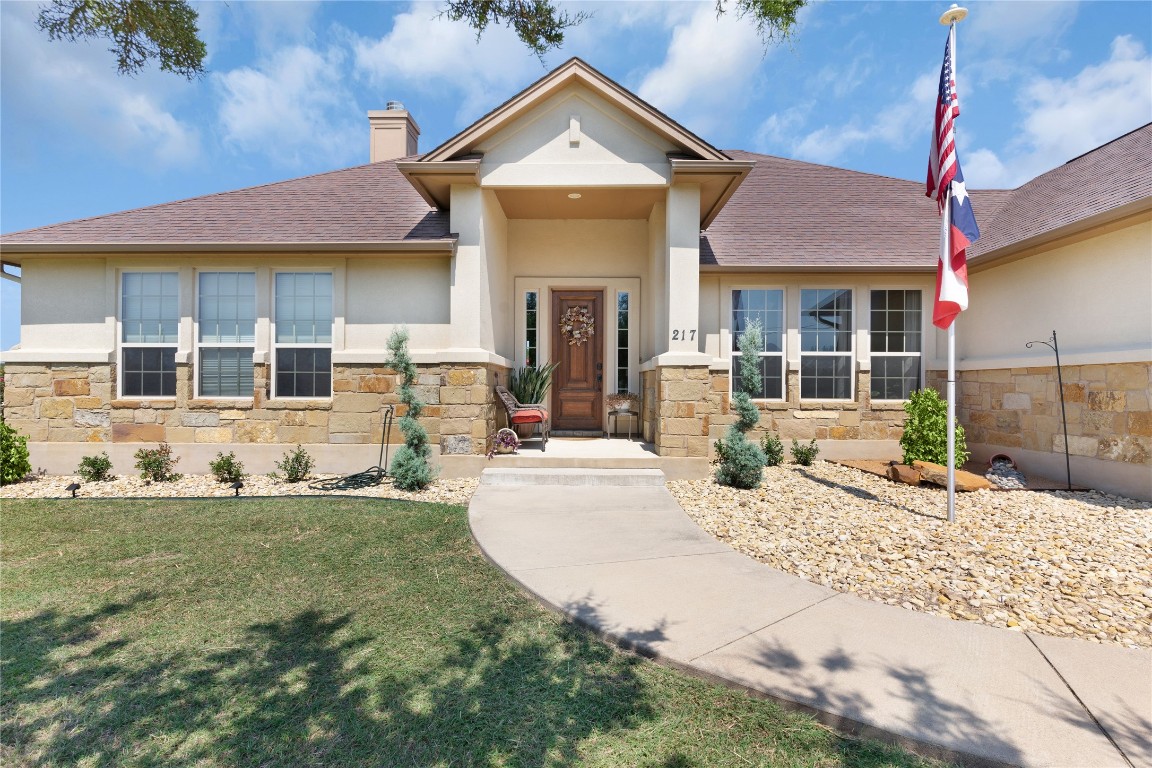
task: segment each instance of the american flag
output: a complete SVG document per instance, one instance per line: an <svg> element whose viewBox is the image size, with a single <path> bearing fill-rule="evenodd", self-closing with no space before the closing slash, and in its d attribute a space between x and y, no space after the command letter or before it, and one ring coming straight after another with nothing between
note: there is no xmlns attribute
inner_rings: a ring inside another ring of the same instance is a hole
<svg viewBox="0 0 1152 768"><path fill-rule="evenodd" d="M952 61L951 41L952 37L950 31L946 44L939 85L926 186L926 196L936 200L942 212L948 187L955 175L956 169L956 158L954 138L954 119L960 112Z"/></svg>

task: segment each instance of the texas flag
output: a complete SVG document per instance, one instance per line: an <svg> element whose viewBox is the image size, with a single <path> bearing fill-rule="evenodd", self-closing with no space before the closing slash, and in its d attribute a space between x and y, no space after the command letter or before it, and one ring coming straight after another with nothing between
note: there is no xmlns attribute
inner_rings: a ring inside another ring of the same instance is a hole
<svg viewBox="0 0 1152 768"><path fill-rule="evenodd" d="M949 196L950 226L948 230L950 245L948 249L942 241L938 266L935 301L933 311L933 324L942 329L947 329L959 313L968 308L968 281L965 249L979 238L980 234L965 184L958 156L954 154L955 162L955 174L949 183Z"/></svg>

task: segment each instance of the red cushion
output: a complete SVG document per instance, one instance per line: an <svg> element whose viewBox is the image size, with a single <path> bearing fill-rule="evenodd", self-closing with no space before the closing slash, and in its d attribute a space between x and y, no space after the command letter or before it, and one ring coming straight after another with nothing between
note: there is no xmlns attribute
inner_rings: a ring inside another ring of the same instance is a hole
<svg viewBox="0 0 1152 768"><path fill-rule="evenodd" d="M516 424L543 423L547 418L547 411L540 409L529 409L517 411L512 415L511 423Z"/></svg>

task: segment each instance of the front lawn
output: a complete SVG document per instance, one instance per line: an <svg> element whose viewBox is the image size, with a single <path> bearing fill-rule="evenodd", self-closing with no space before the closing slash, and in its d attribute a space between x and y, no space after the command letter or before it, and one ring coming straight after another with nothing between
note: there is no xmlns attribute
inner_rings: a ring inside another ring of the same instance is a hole
<svg viewBox="0 0 1152 768"><path fill-rule="evenodd" d="M615 650L525 598L477 553L468 535L464 507L344 498L3 501L2 688L0 762L6 765L387 766L589 765L594 766L916 766L928 763L894 749L839 737L802 716Z"/></svg>

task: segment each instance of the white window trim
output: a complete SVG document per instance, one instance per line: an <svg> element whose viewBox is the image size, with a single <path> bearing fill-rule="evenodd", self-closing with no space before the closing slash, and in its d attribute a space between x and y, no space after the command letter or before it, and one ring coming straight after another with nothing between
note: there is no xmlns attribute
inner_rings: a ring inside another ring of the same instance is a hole
<svg viewBox="0 0 1152 768"><path fill-rule="evenodd" d="M780 292L782 300L782 317L781 348L780 352L760 352L759 357L779 357L781 361L781 398L753 398L753 402L764 402L777 403L786 402L788 398L788 361L787 357L788 345L788 292L786 286L754 284L756 285L732 284L727 286L726 301L727 326L729 331L729 340L734 339L736 334L733 313L733 292L738 291L747 291L756 290ZM741 353L736 349L727 349L730 361L729 392L735 395L734 384L738 371L739 360Z"/></svg>
<svg viewBox="0 0 1152 768"><path fill-rule="evenodd" d="M126 395L124 391L124 383L123 379L125 370L124 353L125 349L148 348L172 348L176 359L179 354L179 329L177 341L164 343L154 342L124 342L123 325L124 275L131 274L172 273L177 275L178 292L177 297L178 314L177 319L179 328L183 313L179 311L184 291L182 276L179 269L163 268L134 267L129 269L118 269L116 277L116 327L115 331L117 370L116 393L118 399L172 401L176 400L176 395Z"/></svg>
<svg viewBox="0 0 1152 768"><path fill-rule="evenodd" d="M246 402L254 400L254 395L226 396L214 395L204 398L201 393L201 359L200 352L202 348L251 349L253 357L252 365L254 370L255 365L260 316L259 308L260 280L256 267L236 268L204 268L195 270L193 280L193 389L195 398L235 402ZM255 309L253 342L249 344L226 342L201 342L200 337L200 275L206 273L225 273L254 274L254 305Z"/></svg>
<svg viewBox="0 0 1152 768"><path fill-rule="evenodd" d="M857 330L860 326L857 294L860 289L857 285L839 283L834 285L814 285L802 284L798 286L797 297L796 327L797 331L798 355L797 381L798 385L797 397L802 402L813 403L817 402L840 403L857 402L856 380L858 345ZM846 290L850 293L852 322L849 334L852 348L847 352L807 352L803 350L803 330L802 326L803 304L803 294L804 290ZM849 361L849 398L837 398L803 397L803 362L806 357L847 357Z"/></svg>
<svg viewBox="0 0 1152 768"><path fill-rule="evenodd" d="M870 286L866 289L868 297L868 342L867 347L870 358L887 357L899 357L918 356L920 360L920 369L917 389L923 389L925 378L925 349L928 339L928 330L925 323L925 319L928 314L926 310L926 291L920 287L903 285ZM900 352L876 352L871 350L871 341L873 330L871 326L872 298L872 291L896 291L917 292L921 295L920 324L921 349L918 353ZM906 399L892 399L872 397L869 392L871 402L888 403L897 403L906 402ZM870 368L874 376L875 366L871 364Z"/></svg>
<svg viewBox="0 0 1152 768"><path fill-rule="evenodd" d="M322 267L312 268L302 266L294 268L273 269L271 273L270 286L269 318L270 334L270 367L268 373L271 397L276 400L299 401L331 401L334 393L333 384L335 362L331 358L336 348L337 282L337 273L335 269ZM276 314L276 275L281 274L302 274L304 273L326 273L332 276L333 285L332 308L333 323L332 328L332 340L326 344L314 343L277 343ZM329 396L286 396L278 393L278 352L280 348L330 349L329 375L330 379Z"/></svg>

